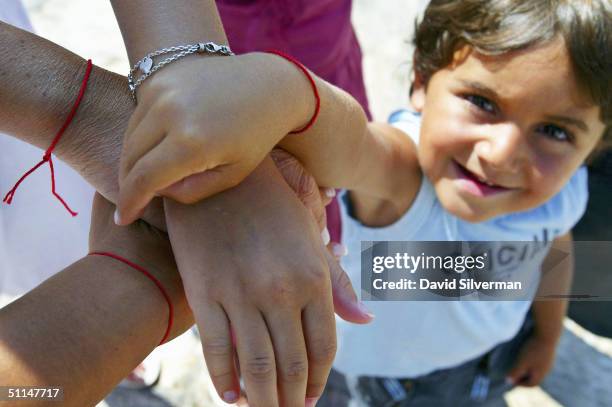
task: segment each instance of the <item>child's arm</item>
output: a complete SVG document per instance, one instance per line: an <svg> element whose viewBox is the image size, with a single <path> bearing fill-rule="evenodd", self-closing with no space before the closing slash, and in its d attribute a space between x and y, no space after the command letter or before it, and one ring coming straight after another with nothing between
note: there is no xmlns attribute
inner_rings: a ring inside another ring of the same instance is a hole
<svg viewBox="0 0 612 407"><path fill-rule="evenodd" d="M552 242L551 252L556 249L556 251L569 254L557 265L550 265L546 263L553 257L550 253L543 263L543 273L538 290L537 296L550 295L565 295L570 293L574 270L573 240L571 232L558 237ZM567 312L568 300L564 299L545 301L534 301L532 308L536 325L536 334L540 337L551 342L556 342L559 338L563 329L563 320Z"/></svg>
<svg viewBox="0 0 612 407"><path fill-rule="evenodd" d="M319 79L316 79L321 99L321 114L313 127L304 133L288 135L281 141L280 146L298 158L304 166L315 178L320 186L344 188L351 190L351 197L357 217L363 222L374 226L388 224L405 212L413 200L420 185L421 172L419 168L415 144L405 133L385 123L368 123L362 108L349 94Z"/></svg>
<svg viewBox="0 0 612 407"><path fill-rule="evenodd" d="M563 330L563 320L566 315L568 303L568 299L537 300L537 296L554 295L564 295L569 293L573 274L574 260L571 243L572 243L571 232L557 238L553 243L552 247L569 254L561 263L551 268L546 265L552 254L549 254L542 267L543 273L536 298L532 306L535 328L533 336L529 339L521 351L515 366L508 375L514 384L526 386L535 386L539 384L553 366L556 347Z"/></svg>

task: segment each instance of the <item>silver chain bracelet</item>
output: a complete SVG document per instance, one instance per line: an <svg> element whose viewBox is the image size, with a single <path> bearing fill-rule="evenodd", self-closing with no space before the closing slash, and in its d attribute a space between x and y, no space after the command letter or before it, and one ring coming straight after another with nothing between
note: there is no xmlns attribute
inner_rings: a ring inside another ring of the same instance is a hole
<svg viewBox="0 0 612 407"><path fill-rule="evenodd" d="M229 56L235 55L227 45L221 45L211 42L188 45L175 46L158 50L150 53L133 65L128 76L128 86L134 101L136 102L136 90L140 84L155 72L167 65L175 61L191 54L198 53L214 54L218 55ZM158 63L154 64L153 58L170 53L175 53L171 56L162 60ZM135 79L138 72L143 74L137 79Z"/></svg>

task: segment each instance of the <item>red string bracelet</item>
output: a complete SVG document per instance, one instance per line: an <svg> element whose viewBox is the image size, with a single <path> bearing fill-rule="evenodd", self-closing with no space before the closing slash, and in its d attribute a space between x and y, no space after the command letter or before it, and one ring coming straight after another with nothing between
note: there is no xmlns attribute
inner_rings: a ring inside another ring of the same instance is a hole
<svg viewBox="0 0 612 407"><path fill-rule="evenodd" d="M153 282L157 287L160 291L168 305L169 313L168 322L166 330L162 339L159 344L160 345L165 343L169 336L173 325L174 317L174 308L169 296L165 289L158 279L146 270L140 266L122 257L112 253L106 252L93 252L89 254L92 255L104 256L109 257L119 261L133 268L141 273Z"/></svg>
<svg viewBox="0 0 612 407"><path fill-rule="evenodd" d="M296 134L301 133L307 130L312 127L316 120L319 114L320 110L320 96L317 88L315 82L310 73L307 69L303 64L293 57L281 51L277 50L269 50L265 52L277 55L287 60L297 66L306 76L312 88L315 98L316 102L315 107L315 111L313 115L309 121L303 128L290 132L289 134Z"/></svg>
<svg viewBox="0 0 612 407"><path fill-rule="evenodd" d="M64 123L55 136L50 146L45 152L41 161L28 171L19 179L15 185L6 195L3 200L6 204L11 204L17 189L26 178L47 162L49 163L51 179L51 192L62 204L73 217L78 214L72 210L60 195L56 192L56 188L54 168L52 158L53 151L67 128L74 118L85 92L92 68L92 61L88 60L85 74L76 100Z"/></svg>

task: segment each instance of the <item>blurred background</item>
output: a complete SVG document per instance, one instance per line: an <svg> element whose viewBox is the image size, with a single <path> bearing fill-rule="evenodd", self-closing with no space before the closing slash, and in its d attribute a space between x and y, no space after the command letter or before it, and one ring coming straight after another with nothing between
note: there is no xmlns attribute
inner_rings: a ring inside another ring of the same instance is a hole
<svg viewBox="0 0 612 407"><path fill-rule="evenodd" d="M510 406L612 406L612 340L605 338L612 336L612 300L605 303L578 303L572 306L571 315L577 322L567 318L556 361L552 372L541 387L529 389L521 388L508 393L506 399ZM366 85L374 119L385 120L392 111L406 106L410 77L411 48L409 42L415 18L424 7L426 0L354 0L353 21L364 52L364 68ZM67 48L85 58L92 58L95 64L124 75L128 73L128 64L120 33L109 2L105 0L23 0L36 33ZM117 389L99 406L204 406L223 405L215 396L206 373L198 338L192 333L188 333L159 349L163 367L160 381L152 389L144 391ZM599 165L605 171L592 177L592 187L597 189L587 212L593 216L581 224L577 233L582 240L595 240L596 232L598 240L612 240L609 224L611 218L610 191L609 161ZM612 286L612 274L607 272L610 263L603 265L589 263L588 255L583 255L577 270L599 269L583 278L577 272L577 284L581 278L593 279Z"/></svg>

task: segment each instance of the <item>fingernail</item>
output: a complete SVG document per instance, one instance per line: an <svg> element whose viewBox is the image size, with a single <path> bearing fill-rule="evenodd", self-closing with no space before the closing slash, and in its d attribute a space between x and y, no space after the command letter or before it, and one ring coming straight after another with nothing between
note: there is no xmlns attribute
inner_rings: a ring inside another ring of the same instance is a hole
<svg viewBox="0 0 612 407"><path fill-rule="evenodd" d="M336 190L333 188L325 188L325 195L330 198L332 198L336 196Z"/></svg>
<svg viewBox="0 0 612 407"><path fill-rule="evenodd" d="M374 318L375 316L366 306L363 302L360 301L358 304L358 307L361 312L366 315L370 317L370 318Z"/></svg>
<svg viewBox="0 0 612 407"><path fill-rule="evenodd" d="M312 398L307 398L305 401L305 407L314 407L319 399L318 397L314 397Z"/></svg>
<svg viewBox="0 0 612 407"><path fill-rule="evenodd" d="M337 258L340 258L347 255L348 254L348 250L346 246L342 244L337 243L333 243L332 246L332 251L333 255Z"/></svg>
<svg viewBox="0 0 612 407"><path fill-rule="evenodd" d="M238 395L235 391L231 390L233 391L227 391L223 393L223 400L227 403L235 403L238 399Z"/></svg>
<svg viewBox="0 0 612 407"><path fill-rule="evenodd" d="M118 210L116 209L114 213L114 221L116 225L121 225L121 219Z"/></svg>
<svg viewBox="0 0 612 407"><path fill-rule="evenodd" d="M327 227L325 227L321 233L321 235L324 245L327 246L331 240L329 231Z"/></svg>
<svg viewBox="0 0 612 407"><path fill-rule="evenodd" d="M509 385L514 385L514 380L510 377L506 377L505 380L506 384Z"/></svg>

